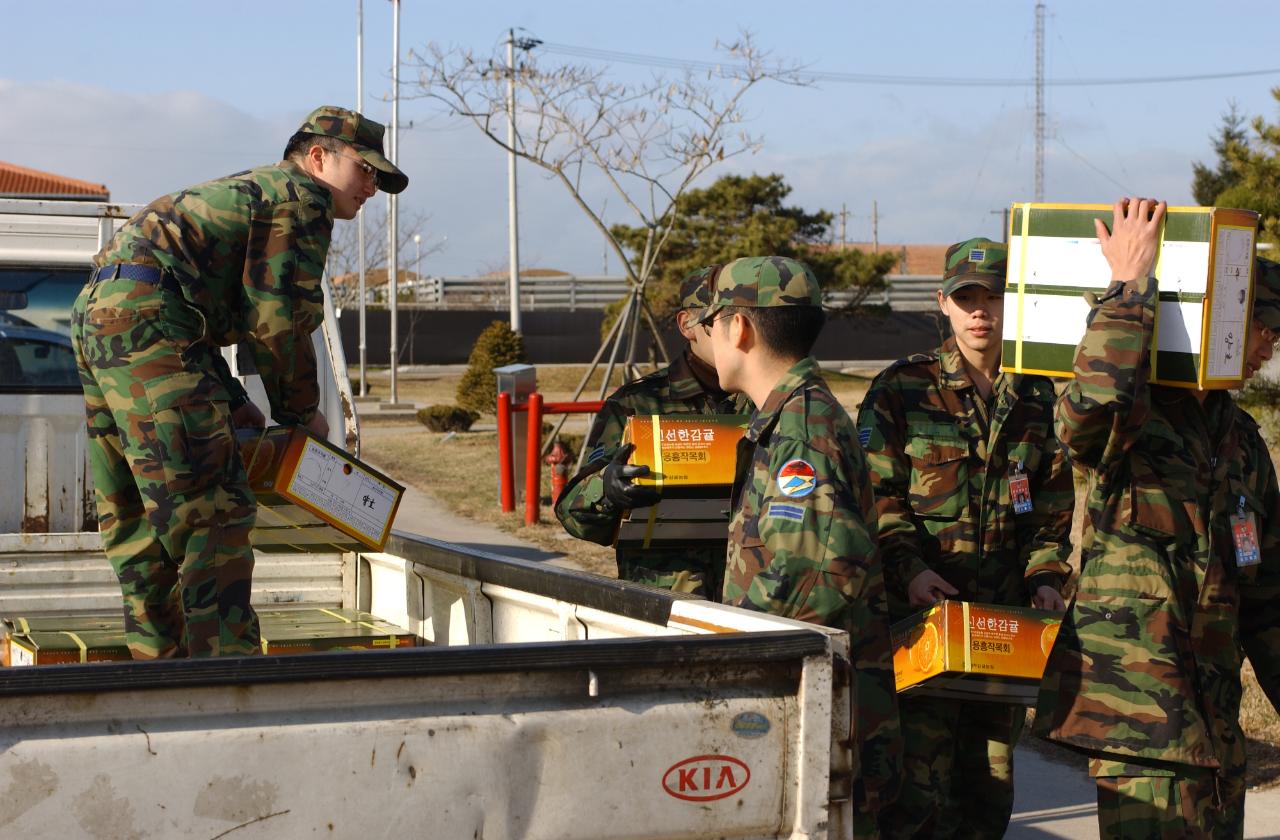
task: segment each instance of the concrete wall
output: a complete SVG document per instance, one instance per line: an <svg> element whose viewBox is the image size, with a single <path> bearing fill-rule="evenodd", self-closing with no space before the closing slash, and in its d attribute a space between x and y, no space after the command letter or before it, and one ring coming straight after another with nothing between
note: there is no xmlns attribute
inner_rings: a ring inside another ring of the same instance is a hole
<svg viewBox="0 0 1280 840"><path fill-rule="evenodd" d="M823 360L888 360L931 349L939 343L938 323L932 313L905 312L865 318L831 318L817 344L815 354ZM464 364L479 333L494 320L506 320L504 312L489 311L448 310L402 310L398 314L402 364ZM526 351L533 364L586 363L593 357L601 342L602 311L537 311L522 314ZM389 312L371 309L367 311L367 360L370 365L389 364ZM344 309L340 317L343 346L350 366L358 363L358 312ZM679 337L673 332L668 338L668 348L677 347Z"/></svg>

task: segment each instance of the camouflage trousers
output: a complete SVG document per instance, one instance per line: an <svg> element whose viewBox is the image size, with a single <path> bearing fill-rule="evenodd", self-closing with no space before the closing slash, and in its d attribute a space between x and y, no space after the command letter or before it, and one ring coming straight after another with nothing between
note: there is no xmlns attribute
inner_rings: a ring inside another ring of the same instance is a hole
<svg viewBox="0 0 1280 840"><path fill-rule="evenodd" d="M260 651L259 621L249 602L254 558L248 537L256 517L256 506L236 445L225 389L214 370L205 344L203 316L174 291L131 280L111 279L89 284L79 295L72 312L72 341L86 401L88 448L103 546L121 585L128 643L134 659L254 654Z"/></svg>
<svg viewBox="0 0 1280 840"><path fill-rule="evenodd" d="M1000 838L1005 834L1013 805L1013 749L1025 722L1026 707L989 702L969 702L936 698L899 696L899 712L904 745L902 788L895 803L880 812L879 823L882 838Z"/></svg>
<svg viewBox="0 0 1280 840"><path fill-rule="evenodd" d="M657 549L648 550L619 548L616 556L619 578L663 589L699 595L714 601L719 601L725 567L726 545L720 542L715 548Z"/></svg>
<svg viewBox="0 0 1280 840"><path fill-rule="evenodd" d="M1230 768L1218 773L1206 768L1167 765L1145 766L1094 758L1089 765L1096 782L1100 840L1237 840L1243 837L1245 793L1245 767Z"/></svg>

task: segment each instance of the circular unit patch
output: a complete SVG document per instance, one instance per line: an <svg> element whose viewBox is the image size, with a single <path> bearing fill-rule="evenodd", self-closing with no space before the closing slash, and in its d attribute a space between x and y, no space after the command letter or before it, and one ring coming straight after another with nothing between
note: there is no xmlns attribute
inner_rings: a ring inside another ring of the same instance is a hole
<svg viewBox="0 0 1280 840"><path fill-rule="evenodd" d="M782 494L791 498L802 498L812 493L816 485L816 472L813 466L803 459L794 459L784 464L777 474L777 485Z"/></svg>

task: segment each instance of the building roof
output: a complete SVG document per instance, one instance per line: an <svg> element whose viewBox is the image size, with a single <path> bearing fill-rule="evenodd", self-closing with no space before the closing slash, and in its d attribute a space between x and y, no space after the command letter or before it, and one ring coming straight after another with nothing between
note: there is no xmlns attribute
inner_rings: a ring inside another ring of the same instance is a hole
<svg viewBox="0 0 1280 840"><path fill-rule="evenodd" d="M19 198L109 200L109 190L105 185L80 180L0 161L0 197Z"/></svg>
<svg viewBox="0 0 1280 840"><path fill-rule="evenodd" d="M371 288L387 284L390 272L386 267L366 269L366 287ZM330 280L337 286L357 285L359 281L358 271L334 276ZM397 272L397 284L408 284L419 277L410 270L401 268Z"/></svg>
<svg viewBox="0 0 1280 840"><path fill-rule="evenodd" d="M892 244L880 243L877 247L869 242L852 242L842 247L870 252L876 250L882 253L895 253L900 255L899 263L889 274L929 276L941 277L943 273L945 257L949 244ZM841 245L834 245L838 250Z"/></svg>
<svg viewBox="0 0 1280 840"><path fill-rule="evenodd" d="M569 273L558 269L532 267L519 269L519 276L532 278L547 277L566 277L573 276ZM508 278L510 273L508 268L502 270L490 272L484 275L485 278Z"/></svg>

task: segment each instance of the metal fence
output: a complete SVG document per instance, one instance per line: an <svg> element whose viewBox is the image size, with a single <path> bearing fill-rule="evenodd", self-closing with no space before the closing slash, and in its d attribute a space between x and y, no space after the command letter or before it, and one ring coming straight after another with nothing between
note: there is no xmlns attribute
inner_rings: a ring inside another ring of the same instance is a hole
<svg viewBox="0 0 1280 840"><path fill-rule="evenodd" d="M558 310L601 309L624 296L629 287L626 277L561 275L549 277L527 277L520 280L520 299L522 310ZM485 277L434 276L411 281L400 289L401 300L428 308L467 310L506 310L509 298L506 277ZM931 311L936 307L935 293L941 282L941 277L929 275L889 275L887 288L870 296L867 303L886 304L894 311ZM832 294L828 300L835 305L849 302L852 292L840 291ZM385 287L374 291L375 301L380 291L385 296Z"/></svg>

